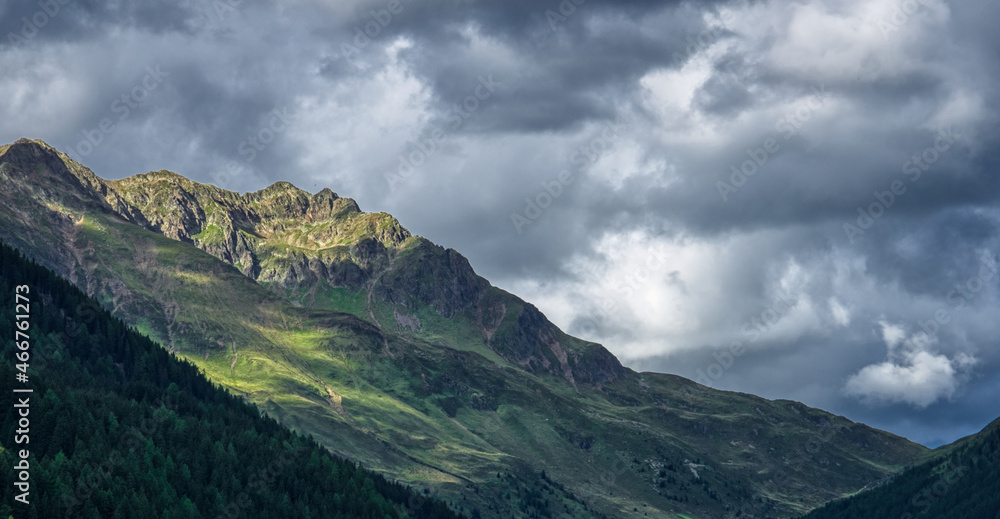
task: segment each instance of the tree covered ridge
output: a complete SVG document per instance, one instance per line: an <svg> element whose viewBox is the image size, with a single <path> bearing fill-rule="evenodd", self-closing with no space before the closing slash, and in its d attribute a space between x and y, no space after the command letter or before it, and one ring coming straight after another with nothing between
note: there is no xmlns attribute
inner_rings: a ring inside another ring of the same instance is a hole
<svg viewBox="0 0 1000 519"><path fill-rule="evenodd" d="M0 414L0 476L3 480L0 518L13 514L17 519L92 518L227 518L460 518L444 504L330 454L312 439L293 433L245 402L209 382L195 366L176 357L114 317L70 283L23 257L18 251L0 242L0 294L8 295L9 302L0 306L0 329L10 332L2 338L0 391L10 396L15 385L14 286L27 284L31 289L29 382L16 387L32 387L30 414L31 485L30 506L13 501L16 455L14 441L18 415L10 409Z"/></svg>
<svg viewBox="0 0 1000 519"><path fill-rule="evenodd" d="M1000 419L978 434L941 448L933 458L902 472L876 488L847 498L830 502L806 515L801 519L1000 519Z"/></svg>

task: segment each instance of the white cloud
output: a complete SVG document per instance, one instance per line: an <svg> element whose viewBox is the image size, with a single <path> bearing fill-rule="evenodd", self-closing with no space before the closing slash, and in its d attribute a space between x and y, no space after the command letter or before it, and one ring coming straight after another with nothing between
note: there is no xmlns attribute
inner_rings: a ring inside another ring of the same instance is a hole
<svg viewBox="0 0 1000 519"><path fill-rule="evenodd" d="M814 289L813 265L804 266L793 259L773 260L766 251L783 247L794 239L783 233L764 232L718 239L698 239L682 236L656 236L637 230L625 233L608 233L596 240L591 254L569 257L565 267L577 280L546 283L517 281L509 286L514 292L537 304L554 323L571 333L605 344L627 361L680 354L708 347L728 347L734 342L742 342L757 349L792 344L827 327L810 292Z"/></svg>
<svg viewBox="0 0 1000 519"><path fill-rule="evenodd" d="M846 380L845 391L848 395L860 398L863 402L874 405L904 403L919 408L924 408L942 399L951 399L964 380L968 372L978 361L967 353L958 353L950 357L933 351L939 341L923 332L907 336L903 327L880 320L882 335L888 351L887 361L866 366Z"/></svg>
<svg viewBox="0 0 1000 519"><path fill-rule="evenodd" d="M399 51L411 47L413 43L401 37L386 48L383 62L379 66L369 65L368 73L355 78L332 81L325 78L316 78L312 94L300 98L295 112L302 114L289 133L291 138L301 143L304 150L299 165L303 170L313 172L318 180L335 187L339 194L360 199L370 191L388 191L387 173L395 173L399 166L399 154L409 150L407 142L417 137L419 130L431 116L428 109L431 93L399 56Z"/></svg>
<svg viewBox="0 0 1000 519"><path fill-rule="evenodd" d="M898 0L862 1L832 3L818 1L797 3L790 7L780 2L767 3L756 9L768 10L765 17L771 24L754 24L745 22L738 28L759 38L778 29L780 36L767 53L767 64L775 69L828 84L848 80L868 81L908 74L926 68L927 64L914 52L914 48L940 44L940 39L928 39L926 34L941 30L951 14L945 4L935 0L924 1L918 11L908 16L893 18L898 4Z"/></svg>
<svg viewBox="0 0 1000 519"><path fill-rule="evenodd" d="M891 324L885 321L880 321L879 324L882 329L882 337L890 351L891 351L905 339L906 335L905 330L900 326Z"/></svg>

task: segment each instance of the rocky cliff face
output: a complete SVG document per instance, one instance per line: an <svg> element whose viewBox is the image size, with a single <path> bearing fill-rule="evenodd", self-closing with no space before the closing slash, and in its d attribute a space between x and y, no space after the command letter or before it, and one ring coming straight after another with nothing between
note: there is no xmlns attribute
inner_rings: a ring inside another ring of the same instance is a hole
<svg viewBox="0 0 1000 519"><path fill-rule="evenodd" d="M354 200L340 197L327 188L313 196L286 182L278 182L258 192L240 194L191 181L174 173L161 170L107 183L125 203L114 208L121 213L138 211L146 221L144 227L176 240L191 243L238 268L247 276L261 282L275 282L287 287L302 286L307 289L322 279L332 285L361 289L373 274L369 240L381 245L383 252L404 242L411 235L390 215L362 213Z"/></svg>

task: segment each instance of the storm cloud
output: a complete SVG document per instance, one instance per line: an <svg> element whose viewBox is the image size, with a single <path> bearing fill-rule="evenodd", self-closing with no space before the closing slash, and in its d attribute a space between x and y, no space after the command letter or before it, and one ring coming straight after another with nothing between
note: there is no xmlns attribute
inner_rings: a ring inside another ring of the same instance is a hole
<svg viewBox="0 0 1000 519"><path fill-rule="evenodd" d="M40 137L109 179L164 168L236 191L256 190L283 179L314 193L325 187L358 200L363 210L390 212L413 232L466 254L481 275L532 302L568 332L602 343L634 369L675 373L717 387L803 401L933 446L973 432L1000 415L995 396L1000 389L998 99L1000 34L993 28L1000 6L988 1L900 0L825 0L701 2L572 0L492 2L439 0L101 2L82 0L3 3L0 12L0 142Z"/></svg>

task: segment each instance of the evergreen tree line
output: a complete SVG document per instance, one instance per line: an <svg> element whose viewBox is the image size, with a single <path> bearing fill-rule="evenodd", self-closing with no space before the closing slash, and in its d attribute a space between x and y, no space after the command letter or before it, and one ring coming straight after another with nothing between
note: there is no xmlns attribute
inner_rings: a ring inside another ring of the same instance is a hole
<svg viewBox="0 0 1000 519"><path fill-rule="evenodd" d="M212 384L193 364L179 359L114 317L70 283L22 256L18 251L0 242L0 313L0 393L7 395L0 416L0 516L22 519L105 518L182 519L458 518L446 505L335 456L311 439L291 432L243 400ZM15 286L30 286L28 383L17 382L16 315L25 311L15 306ZM14 444L19 415L12 406L15 388L31 388L29 445ZM18 450L30 449L30 505L15 501Z"/></svg>

